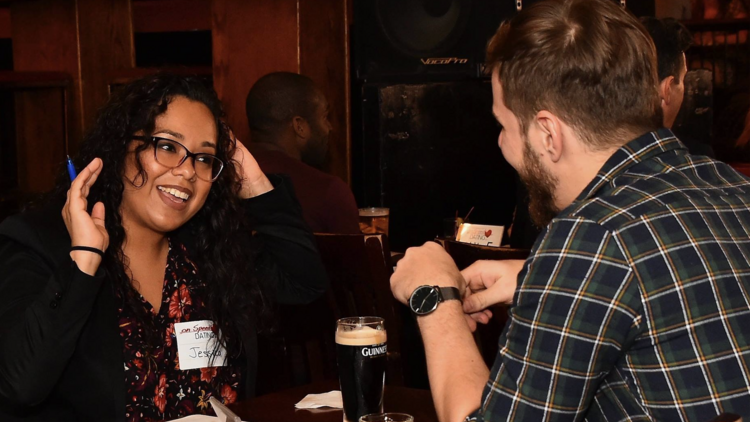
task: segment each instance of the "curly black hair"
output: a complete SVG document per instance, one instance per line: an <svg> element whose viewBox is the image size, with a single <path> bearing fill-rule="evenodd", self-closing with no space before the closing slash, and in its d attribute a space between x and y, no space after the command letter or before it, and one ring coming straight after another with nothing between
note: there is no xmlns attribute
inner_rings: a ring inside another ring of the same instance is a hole
<svg viewBox="0 0 750 422"><path fill-rule="evenodd" d="M124 169L129 146L135 133L153 134L156 118L165 112L170 102L178 96L205 104L214 117L218 135L216 155L226 164L222 172L212 185L204 205L191 220L170 235L190 240L189 252L200 273L207 295L204 299L216 327L220 329L219 343L225 347L230 358L235 359L243 352L242 334L256 331L260 322L269 319L270 305L262 287L264 266L253 243L245 241L252 235L238 195L241 185L238 175L239 167L232 159L237 144L222 121L223 113L221 104L214 91L198 78L159 73L132 82L114 92L107 104L101 109L93 126L87 134L76 161L77 167L82 168L97 157L103 159L103 168L88 197L89 207L100 201L105 205L106 225L110 240L103 263L117 297L133 310L146 327L147 340L152 346L164 340L148 325L151 321L128 274L128 259L121 250L126 237L120 211L125 183L139 184L145 181L147 176L140 161L140 152L152 147L151 143L140 143L135 150L137 174L133 182L124 178ZM62 179L56 190L65 192L70 184Z"/></svg>

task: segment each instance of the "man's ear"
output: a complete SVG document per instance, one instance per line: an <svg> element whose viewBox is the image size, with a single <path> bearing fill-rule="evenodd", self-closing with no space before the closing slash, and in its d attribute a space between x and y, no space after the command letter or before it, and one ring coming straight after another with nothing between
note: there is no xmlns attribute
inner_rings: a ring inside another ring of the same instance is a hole
<svg viewBox="0 0 750 422"><path fill-rule="evenodd" d="M659 94L661 98L665 105L670 105L671 101L671 96L672 84L674 83L675 77L673 76L668 76L661 81L659 85Z"/></svg>
<svg viewBox="0 0 750 422"><path fill-rule="evenodd" d="M292 127L297 137L306 140L310 135L310 126L307 120L300 116L295 116L292 120Z"/></svg>
<svg viewBox="0 0 750 422"><path fill-rule="evenodd" d="M541 146L547 155L548 154L551 161L558 162L562 155L563 150L562 127L560 119L552 113L546 110L542 110L537 113L535 121L539 129L542 140Z"/></svg>

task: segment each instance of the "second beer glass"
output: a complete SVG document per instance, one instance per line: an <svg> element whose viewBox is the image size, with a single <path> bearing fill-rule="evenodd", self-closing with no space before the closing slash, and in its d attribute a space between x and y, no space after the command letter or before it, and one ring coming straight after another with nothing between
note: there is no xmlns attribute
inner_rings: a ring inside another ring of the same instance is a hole
<svg viewBox="0 0 750 422"><path fill-rule="evenodd" d="M389 231L389 208L379 208L372 207L368 208L359 208L359 223L360 231L365 234L384 234L388 235Z"/></svg>
<svg viewBox="0 0 750 422"><path fill-rule="evenodd" d="M383 319L378 317L351 317L337 320L336 341L339 376L344 408L344 420L348 422L358 422L360 417L372 413L383 413L383 396L387 356L387 338Z"/></svg>

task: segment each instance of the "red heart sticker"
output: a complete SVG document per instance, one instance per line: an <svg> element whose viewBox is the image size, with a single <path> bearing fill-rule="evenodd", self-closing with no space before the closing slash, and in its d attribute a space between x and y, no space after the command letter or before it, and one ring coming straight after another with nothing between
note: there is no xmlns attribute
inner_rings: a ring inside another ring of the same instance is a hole
<svg viewBox="0 0 750 422"><path fill-rule="evenodd" d="M492 232L491 228L490 230L485 231L485 235L486 237L490 237L492 233Z"/></svg>

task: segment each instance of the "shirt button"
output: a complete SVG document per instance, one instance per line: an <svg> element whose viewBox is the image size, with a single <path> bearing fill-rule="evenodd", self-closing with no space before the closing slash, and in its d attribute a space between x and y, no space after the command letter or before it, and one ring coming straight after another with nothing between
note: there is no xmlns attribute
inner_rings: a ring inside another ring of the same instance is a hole
<svg viewBox="0 0 750 422"><path fill-rule="evenodd" d="M55 309L58 307L58 301L56 300L52 300L50 303L50 308Z"/></svg>
<svg viewBox="0 0 750 422"><path fill-rule="evenodd" d="M55 293L55 299L59 300L58 301L62 299L63 296L62 295L60 292L56 292L58 293Z"/></svg>

